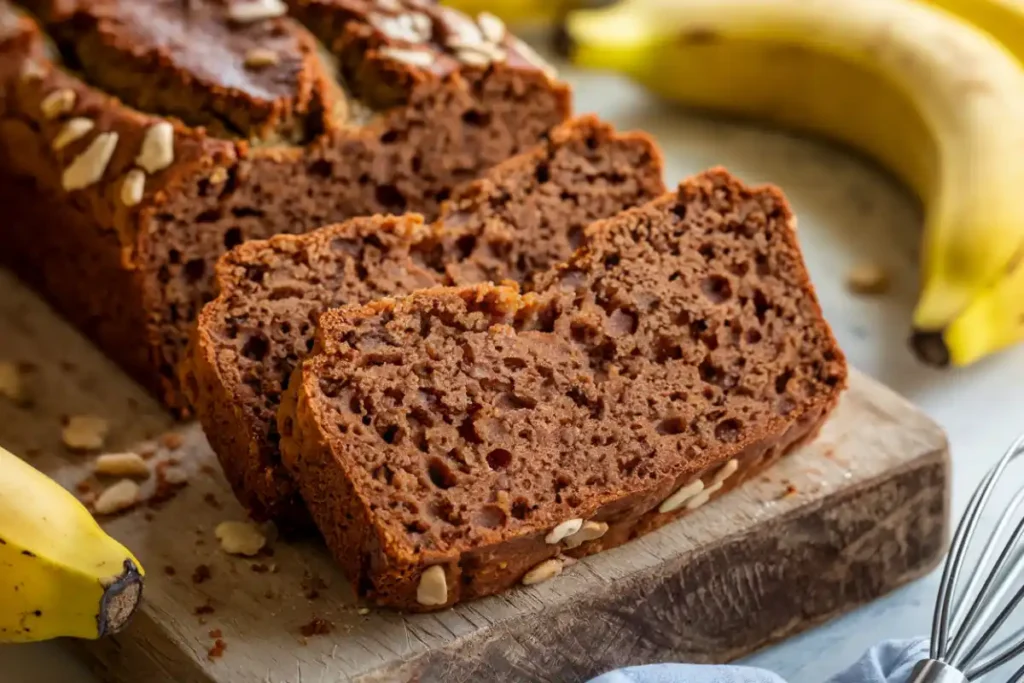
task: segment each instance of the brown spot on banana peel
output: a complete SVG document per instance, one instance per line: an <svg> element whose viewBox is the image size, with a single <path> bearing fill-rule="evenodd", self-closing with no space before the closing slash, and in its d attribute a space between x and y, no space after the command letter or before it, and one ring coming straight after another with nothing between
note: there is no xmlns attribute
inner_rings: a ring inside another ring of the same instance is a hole
<svg viewBox="0 0 1024 683"><path fill-rule="evenodd" d="M124 571L117 577L104 584L104 593L101 599L99 611L97 615L97 633L99 638L117 633L125 627L135 612L141 602L143 590L143 577L134 563L130 560L125 560L123 566Z"/></svg>
<svg viewBox="0 0 1024 683"><path fill-rule="evenodd" d="M703 45L712 44L720 41L722 37L719 33L711 29L702 27L688 29L688 30L681 34L680 40L683 45Z"/></svg>

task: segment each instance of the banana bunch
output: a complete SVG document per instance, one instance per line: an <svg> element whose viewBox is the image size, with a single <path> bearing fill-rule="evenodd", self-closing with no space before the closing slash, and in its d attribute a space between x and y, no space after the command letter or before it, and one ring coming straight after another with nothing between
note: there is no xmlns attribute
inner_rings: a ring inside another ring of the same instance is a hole
<svg viewBox="0 0 1024 683"><path fill-rule="evenodd" d="M1016 0L623 0L607 9L572 12L563 21L570 59L578 65L622 72L659 95L699 109L759 120L836 140L866 153L893 171L918 194L926 210L919 300L913 315L912 345L920 358L935 365L965 365L1024 339L1024 69L1014 53L1024 61L1024 4Z"/></svg>
<svg viewBox="0 0 1024 683"><path fill-rule="evenodd" d="M117 632L126 624L141 600L144 571L131 553L105 533L78 500L55 482L4 449L0 448L0 642L27 642L65 636L93 639Z"/></svg>

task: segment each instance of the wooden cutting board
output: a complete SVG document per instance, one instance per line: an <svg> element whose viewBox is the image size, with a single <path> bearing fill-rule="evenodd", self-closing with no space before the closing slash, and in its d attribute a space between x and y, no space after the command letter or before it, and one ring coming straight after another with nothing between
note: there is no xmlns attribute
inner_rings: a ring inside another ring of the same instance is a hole
<svg viewBox="0 0 1024 683"><path fill-rule="evenodd" d="M0 443L72 488L88 476L90 457L66 452L59 438L64 417L90 413L110 420L109 451L124 450L176 428L185 441L175 450L156 443L156 461L177 457L190 474L189 483L160 508L145 507L105 523L106 528L134 550L148 571L144 605L125 634L99 643L71 643L107 680L127 683L385 681L581 681L614 667L663 660L722 663L794 634L883 594L933 568L943 551L948 529L949 462L945 437L936 425L893 392L857 373L836 412L815 443L785 459L770 472L658 532L577 563L554 580L431 615L408 616L361 608L317 541L272 542L273 555L250 560L223 555L212 532L220 521L243 518L197 425L175 426L152 400L6 272L0 270L0 359L27 362L28 407L0 399ZM305 636L300 631L316 617L333 625L329 634ZM220 657L209 657L218 634L226 646Z"/></svg>

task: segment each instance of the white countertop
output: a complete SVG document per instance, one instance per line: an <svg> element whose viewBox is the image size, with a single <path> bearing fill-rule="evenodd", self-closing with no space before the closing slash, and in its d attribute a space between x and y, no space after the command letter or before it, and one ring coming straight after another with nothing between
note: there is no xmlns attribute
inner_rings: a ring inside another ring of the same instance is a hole
<svg viewBox="0 0 1024 683"><path fill-rule="evenodd" d="M918 404L948 431L954 455L954 509L958 515L985 470L1024 427L1024 346L960 371L936 371L916 362L904 344L916 286L915 254L921 226L921 214L915 202L883 172L843 150L765 130L696 118L652 101L630 85L605 76L573 74L579 112L596 111L623 129L644 129L654 134L665 151L670 182L712 165L723 165L748 182L775 182L786 192L798 215L801 242L827 316L852 365L877 378ZM749 658L746 663L771 669L791 683L818 683L856 659L865 648L883 638L924 635L929 627L938 577L934 574L854 613ZM6 683L91 683L97 680L56 644L0 647L0 678ZM858 300L844 291L843 274L850 265L865 260L885 266L894 278L892 289L882 297Z"/></svg>

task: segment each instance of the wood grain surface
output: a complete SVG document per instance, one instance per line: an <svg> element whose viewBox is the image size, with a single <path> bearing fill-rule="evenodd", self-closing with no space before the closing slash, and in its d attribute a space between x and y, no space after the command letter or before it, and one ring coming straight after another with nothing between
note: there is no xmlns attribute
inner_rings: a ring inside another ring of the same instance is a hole
<svg viewBox="0 0 1024 683"><path fill-rule="evenodd" d="M175 426L153 401L7 273L0 270L0 359L25 363L28 399L19 405L0 399L0 443L72 488L88 476L91 457L66 451L59 440L62 420L71 415L96 414L111 421L107 452L151 444L157 461L176 459L190 472L189 484L161 506L144 506L103 525L136 552L148 571L144 606L126 633L101 643L70 643L109 680L127 683L385 681L581 681L614 667L662 660L720 662L736 658L876 598L932 568L943 552L947 537L949 466L945 436L934 423L893 393L856 372L839 408L816 442L721 499L651 535L577 563L554 580L431 615L409 615L362 609L316 539L271 543L273 554L248 560L222 554L212 531L220 521L243 519L196 424ZM306 637L300 631L316 617L331 623L331 633ZM178 449L157 437L173 428L185 439ZM218 632L226 646L221 657L209 657Z"/></svg>

